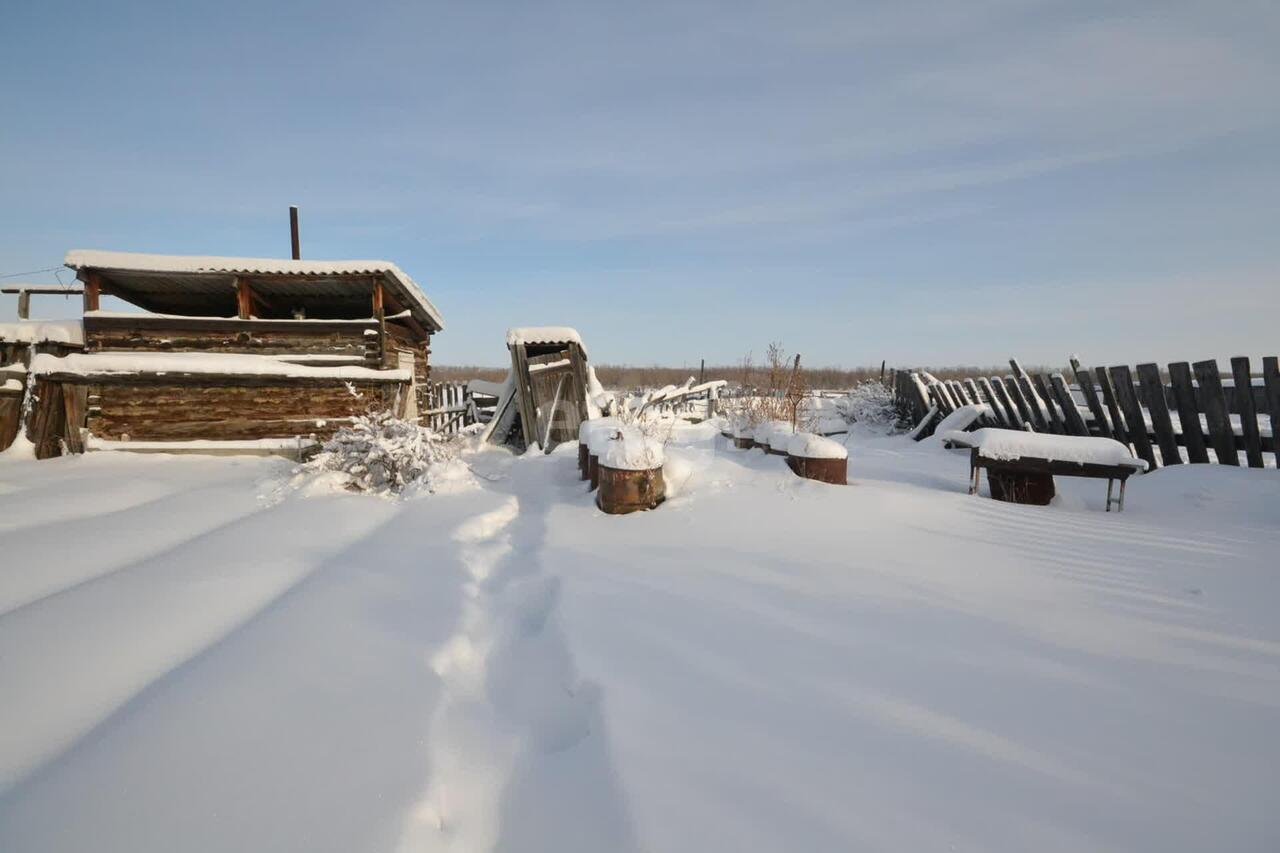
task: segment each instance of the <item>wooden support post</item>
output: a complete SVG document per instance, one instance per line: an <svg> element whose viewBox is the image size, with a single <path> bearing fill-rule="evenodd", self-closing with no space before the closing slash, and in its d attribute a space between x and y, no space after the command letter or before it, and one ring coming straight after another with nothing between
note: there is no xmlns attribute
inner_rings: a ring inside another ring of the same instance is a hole
<svg viewBox="0 0 1280 853"><path fill-rule="evenodd" d="M1263 373L1265 393L1269 409L1273 452L1276 462L1276 468L1280 471L1280 359L1274 356L1263 358Z"/></svg>
<svg viewBox="0 0 1280 853"><path fill-rule="evenodd" d="M1239 465L1238 455L1235 447L1234 432L1231 425L1226 401L1216 361L1208 360L1193 364L1193 369L1200 388L1201 406L1205 414L1211 441L1219 464Z"/></svg>
<svg viewBox="0 0 1280 853"><path fill-rule="evenodd" d="M290 214L291 246L292 259L296 260L300 260L300 246L299 231L298 210L297 206L290 206L289 210Z"/></svg>
<svg viewBox="0 0 1280 853"><path fill-rule="evenodd" d="M19 320L27 320L30 316L30 299L31 293L27 290L21 290L18 294L17 312Z"/></svg>
<svg viewBox="0 0 1280 853"><path fill-rule="evenodd" d="M1236 407L1240 418L1247 460L1249 467L1258 468L1264 467L1255 400L1252 387L1252 379L1248 357L1239 356L1231 359L1235 389Z"/></svg>
<svg viewBox="0 0 1280 853"><path fill-rule="evenodd" d="M1170 380L1173 390L1180 421L1182 442L1186 449L1188 458L1191 463L1208 463L1209 461L1193 384L1190 365L1186 362L1169 363Z"/></svg>
<svg viewBox="0 0 1280 853"><path fill-rule="evenodd" d="M236 296L238 316L241 319L251 319L253 312L253 295L248 281L238 276L235 280Z"/></svg>
<svg viewBox="0 0 1280 853"><path fill-rule="evenodd" d="M1157 365L1153 363L1137 364L1138 377L1146 397L1147 407L1151 417L1152 427L1160 448L1164 465L1180 464L1182 461L1167 405L1163 382Z"/></svg>
<svg viewBox="0 0 1280 853"><path fill-rule="evenodd" d="M1131 371L1126 365L1111 367L1111 380L1118 401L1123 410L1126 423L1126 432L1138 456L1147 461L1150 470L1155 470L1158 466L1145 424L1142 408L1136 394Z"/></svg>
<svg viewBox="0 0 1280 853"><path fill-rule="evenodd" d="M371 293L371 305L372 313L378 324L378 336L379 364L384 369L390 366L390 360L391 354L387 345L387 338L385 314L383 285L380 278L376 277L372 280Z"/></svg>
<svg viewBox="0 0 1280 853"><path fill-rule="evenodd" d="M85 278L84 283L83 303L85 312L98 311L99 307L101 283L100 274L91 271Z"/></svg>

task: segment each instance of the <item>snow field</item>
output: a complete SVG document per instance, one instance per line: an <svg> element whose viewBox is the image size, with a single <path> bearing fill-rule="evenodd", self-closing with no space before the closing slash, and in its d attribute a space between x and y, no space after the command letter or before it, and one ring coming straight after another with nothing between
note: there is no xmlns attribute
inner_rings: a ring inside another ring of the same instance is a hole
<svg viewBox="0 0 1280 853"><path fill-rule="evenodd" d="M797 479L779 457L733 449L712 424L679 429L666 451L667 502L655 512L605 517L576 475L576 446L516 458L491 448L465 458L478 476L437 494L396 501L281 486L291 470L283 461L99 454L37 463L0 460L0 850L808 850L1272 850L1280 829L1272 802L1280 759L1280 631L1277 624L1280 483L1273 472L1186 465L1131 479L1125 513L1105 513L1098 482L1064 479L1050 507L1008 505L966 495L969 453L856 431L848 439L850 487Z"/></svg>

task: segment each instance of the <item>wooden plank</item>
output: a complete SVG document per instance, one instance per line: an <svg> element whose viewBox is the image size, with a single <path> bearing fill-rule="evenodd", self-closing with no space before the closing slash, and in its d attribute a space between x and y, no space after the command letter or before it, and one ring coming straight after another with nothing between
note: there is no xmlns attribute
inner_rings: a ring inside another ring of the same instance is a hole
<svg viewBox="0 0 1280 853"><path fill-rule="evenodd" d="M1236 400L1236 406L1241 422L1241 433L1244 443L1248 466L1254 468L1264 467L1255 403L1249 359L1243 356L1231 358L1232 371L1235 384L1234 392Z"/></svg>
<svg viewBox="0 0 1280 853"><path fill-rule="evenodd" d="M955 407L952 402L941 383L936 380L927 384L930 397L934 404L938 409L940 413L944 416L955 410Z"/></svg>
<svg viewBox="0 0 1280 853"><path fill-rule="evenodd" d="M1046 409L1042 407L1028 374L1016 358L1010 358L1009 363L1012 369L1016 384L1027 402L1035 429L1041 432L1052 432L1051 423L1048 418Z"/></svg>
<svg viewBox="0 0 1280 853"><path fill-rule="evenodd" d="M1181 442L1186 449L1188 460L1192 463L1208 463L1209 459L1199 414L1190 366L1187 362L1177 362L1168 364L1170 381L1179 415Z"/></svg>
<svg viewBox="0 0 1280 853"><path fill-rule="evenodd" d="M1111 420L1107 415L1107 411L1102 404L1102 398L1098 392L1098 388L1093 383L1093 374L1089 373L1089 369L1075 370L1075 382L1080 388L1080 393L1084 394L1084 399L1093 415L1093 432L1104 438L1115 438L1115 430L1111 428Z"/></svg>
<svg viewBox="0 0 1280 853"><path fill-rule="evenodd" d="M1207 422L1211 443L1219 464L1239 465L1238 455L1235 447L1234 434L1229 417L1227 403L1221 382L1217 363L1213 359L1194 363L1193 370L1199 385L1201 403Z"/></svg>
<svg viewBox="0 0 1280 853"><path fill-rule="evenodd" d="M1018 429L1023 428L1017 409L1011 400L1005 382L999 377L992 377L991 382L1000 403L1004 409L1007 420L1011 427Z"/></svg>
<svg viewBox="0 0 1280 853"><path fill-rule="evenodd" d="M1035 421L1032 412L1031 405L1025 397L1014 376L1008 374L1003 381L1006 394L1010 399L1019 417L1019 423L1024 424L1033 429Z"/></svg>
<svg viewBox="0 0 1280 853"><path fill-rule="evenodd" d="M1154 363L1137 364L1137 373L1146 398L1147 409L1150 414L1152 425L1161 453L1163 465L1180 464L1182 460L1166 401L1165 390L1158 366Z"/></svg>
<svg viewBox="0 0 1280 853"><path fill-rule="evenodd" d="M1273 450L1276 456L1276 467L1280 471L1280 359L1274 356L1263 358L1263 367L1264 389L1270 418L1271 434Z"/></svg>
<svg viewBox="0 0 1280 853"><path fill-rule="evenodd" d="M1097 436L1114 438L1113 432L1094 383L1093 378L1088 369L1081 369L1079 362L1073 358L1071 364L1078 385L1094 420L1094 432Z"/></svg>
<svg viewBox="0 0 1280 853"><path fill-rule="evenodd" d="M1058 411L1043 374L1036 374L1031 376L1032 383L1048 411L1050 420L1049 429L1056 434L1066 434L1067 430L1064 421Z"/></svg>
<svg viewBox="0 0 1280 853"><path fill-rule="evenodd" d="M1105 367L1096 367L1095 373L1100 391L1107 408L1114 438L1124 444L1129 444L1127 432L1115 395L1110 376Z"/></svg>
<svg viewBox="0 0 1280 853"><path fill-rule="evenodd" d="M1050 376L1051 387L1063 412L1068 433L1086 437L1090 435L1088 427L1080 413L1061 373L1055 373Z"/></svg>
<svg viewBox="0 0 1280 853"><path fill-rule="evenodd" d="M1112 386L1118 403L1123 412L1126 423L1126 433L1137 455L1147 461L1151 470L1157 469L1158 465L1148 435L1141 405L1136 394L1132 375L1128 366L1122 365L1110 368Z"/></svg>
<svg viewBox="0 0 1280 853"><path fill-rule="evenodd" d="M516 385L516 394L520 409L522 435L526 449L537 441L536 431L537 427L536 414L534 410L533 393L530 384L527 355L523 345L519 344L512 347L513 372Z"/></svg>
<svg viewBox="0 0 1280 853"><path fill-rule="evenodd" d="M986 400L992 411L992 419L1002 425L1015 426L1008 418L1008 417L1001 402L997 399L995 391L989 379L985 377L981 377L976 381L979 387L985 396Z"/></svg>

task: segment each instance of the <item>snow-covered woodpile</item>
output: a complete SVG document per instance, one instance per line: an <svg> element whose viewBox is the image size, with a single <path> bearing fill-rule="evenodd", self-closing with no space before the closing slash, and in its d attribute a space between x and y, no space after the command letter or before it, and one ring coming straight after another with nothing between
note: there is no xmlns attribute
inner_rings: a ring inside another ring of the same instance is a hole
<svg viewBox="0 0 1280 853"><path fill-rule="evenodd" d="M29 369L36 382L26 430L40 458L83 447L88 436L104 441L193 442L283 439L301 435L325 438L353 417L381 411L412 420L428 409L430 336L443 327L438 311L399 267L384 261L313 261L141 255L115 252L72 251L66 261L84 284L84 317L76 350L38 355ZM99 299L111 295L153 313L102 311Z"/></svg>

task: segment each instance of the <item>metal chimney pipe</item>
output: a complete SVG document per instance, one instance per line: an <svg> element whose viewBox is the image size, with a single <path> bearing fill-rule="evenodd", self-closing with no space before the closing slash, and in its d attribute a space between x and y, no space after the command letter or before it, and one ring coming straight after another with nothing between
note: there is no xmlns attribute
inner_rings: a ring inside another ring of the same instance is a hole
<svg viewBox="0 0 1280 853"><path fill-rule="evenodd" d="M291 244L292 254L292 258L296 260L300 259L300 244L299 237L298 206L290 206L289 210L290 216Z"/></svg>

